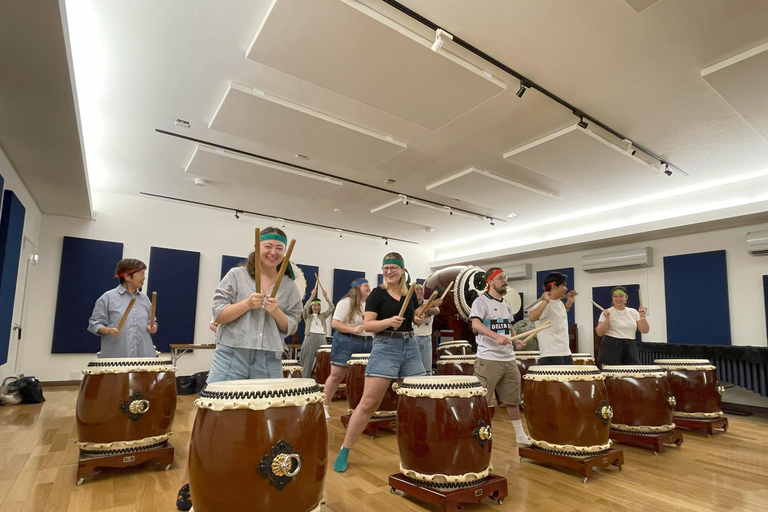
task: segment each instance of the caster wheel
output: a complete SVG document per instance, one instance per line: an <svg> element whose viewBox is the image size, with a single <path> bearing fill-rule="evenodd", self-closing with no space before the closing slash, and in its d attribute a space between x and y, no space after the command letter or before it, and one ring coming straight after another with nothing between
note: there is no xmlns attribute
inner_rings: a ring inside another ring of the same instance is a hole
<svg viewBox="0 0 768 512"><path fill-rule="evenodd" d="M502 499L497 500L497 504L500 505L504 504L505 498L500 498Z"/></svg>
<svg viewBox="0 0 768 512"><path fill-rule="evenodd" d="M582 477L581 481L583 482L581 483L587 483L588 478L586 477Z"/></svg>
<svg viewBox="0 0 768 512"><path fill-rule="evenodd" d="M624 470L623 469L623 468L620 464L618 467L619 472L620 471Z"/></svg>
<svg viewBox="0 0 768 512"><path fill-rule="evenodd" d="M525 460L524 459L523 457L520 457L520 461L521 463Z"/></svg>
<svg viewBox="0 0 768 512"><path fill-rule="evenodd" d="M83 484L84 482L84 478L81 478L77 480L76 485L79 486Z"/></svg>
<svg viewBox="0 0 768 512"><path fill-rule="evenodd" d="M655 450L654 455L658 456L660 452L656 451Z"/></svg>
<svg viewBox="0 0 768 512"><path fill-rule="evenodd" d="M707 438L711 438L711 434L707 434Z"/></svg>
<svg viewBox="0 0 768 512"><path fill-rule="evenodd" d="M169 464L165 466L164 470L167 471L171 469L172 465L173 464Z"/></svg>
<svg viewBox="0 0 768 512"><path fill-rule="evenodd" d="M392 487L390 489L390 493L392 494L396 494L396 489Z"/></svg>

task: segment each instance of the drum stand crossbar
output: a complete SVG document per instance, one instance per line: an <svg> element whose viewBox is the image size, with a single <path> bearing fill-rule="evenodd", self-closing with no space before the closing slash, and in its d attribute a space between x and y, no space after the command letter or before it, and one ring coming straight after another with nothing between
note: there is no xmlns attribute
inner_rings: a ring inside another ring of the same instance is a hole
<svg viewBox="0 0 768 512"><path fill-rule="evenodd" d="M379 430L385 430L396 431L397 427L397 421L396 417L386 417L381 419L371 418L363 431L364 434L369 436L372 438L377 434ZM341 422L345 429L348 425L351 418L351 414L348 414L341 416Z"/></svg>
<svg viewBox="0 0 768 512"><path fill-rule="evenodd" d="M532 446L520 446L518 450L521 462L525 459L529 459L548 464L579 470L582 478L582 482L586 483L588 478L594 476L595 472L593 468L596 467L603 468L611 466L617 466L620 472L624 461L623 450L612 448L591 456L579 457L574 457L545 451Z"/></svg>
<svg viewBox="0 0 768 512"><path fill-rule="evenodd" d="M683 442L683 435L681 431L674 429L673 430L652 435L637 434L615 430L611 430L609 438L619 443L631 445L654 450L655 454L659 454L665 450L667 445L675 445L679 447Z"/></svg>
<svg viewBox="0 0 768 512"><path fill-rule="evenodd" d="M426 502L438 505L445 512L457 512L461 510L460 503L478 503L488 497L501 505L508 495L507 478L491 474L476 485L454 490L441 490L423 486L427 482L419 482L400 473L389 475L390 492L394 494L398 490Z"/></svg>
<svg viewBox="0 0 768 512"><path fill-rule="evenodd" d="M728 420L726 416L722 416L717 418L709 419L681 418L675 417L674 421L677 427L681 427L693 430L706 430L708 437L715 433L715 429L722 429L724 432L728 430Z"/></svg>
<svg viewBox="0 0 768 512"><path fill-rule="evenodd" d="M161 445L142 450L127 453L104 455L87 455L82 452L80 453L77 474L77 485L81 485L85 479L93 476L98 473L98 469L103 467L122 468L137 466L146 462L154 460L157 466L163 466L166 471L170 469L173 463L174 455L174 447L167 441Z"/></svg>

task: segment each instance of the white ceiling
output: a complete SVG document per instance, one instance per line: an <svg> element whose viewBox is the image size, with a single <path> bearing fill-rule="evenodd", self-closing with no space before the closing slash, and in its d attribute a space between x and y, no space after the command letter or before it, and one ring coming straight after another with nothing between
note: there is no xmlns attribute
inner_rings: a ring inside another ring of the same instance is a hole
<svg viewBox="0 0 768 512"><path fill-rule="evenodd" d="M675 222L683 224L768 210L768 195L760 187L768 173L768 142L755 128L762 120L748 120L701 75L702 70L768 42L768 4L763 0L729 0L585 1L538 0L403 0L404 4L686 172L668 177L655 171L625 173L603 165L597 177L571 148L554 148L553 160L574 166L558 174L530 163L506 161L503 155L573 125L578 118L534 89L517 98L518 80L447 40L438 54L429 49L435 33L380 0L279 0L273 9L271 0L233 0L224 4L207 0L72 1L67 3L88 164L93 188L133 194L147 192L416 241L451 255L450 244L466 245L466 238L492 240L495 250L521 251L516 233L535 227L565 241L575 232L602 236L590 212L597 207L625 201L636 206L605 208L610 220L640 233ZM158 133L155 128L327 173L344 182L331 193L309 195L290 188L270 193L235 173L204 188L194 186L192 173L184 171L198 148L194 142ZM427 187L472 167L546 194L484 193L488 175L461 182L462 187ZM398 193L499 219L494 224L459 216L425 214L401 203L373 214L370 210L397 199ZM239 123L218 123L231 85L265 93L247 104L265 104L264 96L285 102L267 112L233 102L230 118L240 117ZM732 202L713 211L709 206L724 175L733 180L726 188ZM765 90L747 80L738 94L765 95ZM654 215L638 222L638 211L652 207ZM174 126L177 117L191 122L189 128ZM353 138L330 136L331 126ZM658 194L673 194L674 201L657 201ZM351 181L372 185L384 190L371 190Z"/></svg>

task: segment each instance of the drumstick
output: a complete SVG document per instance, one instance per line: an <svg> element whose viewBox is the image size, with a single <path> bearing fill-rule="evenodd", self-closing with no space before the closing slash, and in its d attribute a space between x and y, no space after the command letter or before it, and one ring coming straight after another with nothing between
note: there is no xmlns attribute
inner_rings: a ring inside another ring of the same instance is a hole
<svg viewBox="0 0 768 512"><path fill-rule="evenodd" d="M442 301L450 290L454 283L454 281L451 281L449 285L446 288L441 297L441 299Z"/></svg>
<svg viewBox="0 0 768 512"><path fill-rule="evenodd" d="M437 290L434 290L432 294L426 303L419 307L418 309L424 312L426 312L429 308L429 307L437 296Z"/></svg>
<svg viewBox="0 0 768 512"><path fill-rule="evenodd" d="M156 306L157 296L157 292L155 291L152 295L151 305L150 320L150 325L153 325L155 322Z"/></svg>
<svg viewBox="0 0 768 512"><path fill-rule="evenodd" d="M547 321L539 327L529 331L511 337L508 339L513 340L518 339L522 337L527 337L540 331L547 329L551 327L551 321Z"/></svg>
<svg viewBox="0 0 768 512"><path fill-rule="evenodd" d="M524 311L526 311L530 309L537 304L543 300L540 298L538 298L535 302L529 305L524 308Z"/></svg>
<svg viewBox="0 0 768 512"><path fill-rule="evenodd" d="M325 294L325 291L320 281L317 273L315 273L316 281L322 293Z"/></svg>
<svg viewBox="0 0 768 512"><path fill-rule="evenodd" d="M260 228L255 228L255 260L254 265L255 293L261 293L261 272L260 249Z"/></svg>
<svg viewBox="0 0 768 512"><path fill-rule="evenodd" d="M593 305L601 311L605 311L605 308L602 307L594 301L591 301Z"/></svg>
<svg viewBox="0 0 768 512"><path fill-rule="evenodd" d="M280 285L281 281L290 262L290 257L295 244L295 239L292 239L289 245L288 249L284 258L279 268L278 273L277 279L274 286L270 297L275 298Z"/></svg>
<svg viewBox="0 0 768 512"><path fill-rule="evenodd" d="M398 316L402 317L404 314L407 307L409 303L415 288L416 282L412 283L405 297L403 304L399 313Z"/></svg>
<svg viewBox="0 0 768 512"><path fill-rule="evenodd" d="M642 306L643 304L642 293L640 287L638 287L638 292L639 306Z"/></svg>
<svg viewBox="0 0 768 512"><path fill-rule="evenodd" d="M118 330L121 330L124 324L127 319L130 312L135 302L135 298L132 298L129 303L117 327Z"/></svg>

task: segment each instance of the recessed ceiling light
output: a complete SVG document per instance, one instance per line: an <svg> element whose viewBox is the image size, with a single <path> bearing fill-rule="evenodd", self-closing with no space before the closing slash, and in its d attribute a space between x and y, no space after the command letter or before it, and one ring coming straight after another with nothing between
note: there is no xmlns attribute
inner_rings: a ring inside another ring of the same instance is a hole
<svg viewBox="0 0 768 512"><path fill-rule="evenodd" d="M391 178L384 181L386 182L384 183L388 184L392 184L396 183L396 180Z"/></svg>
<svg viewBox="0 0 768 512"><path fill-rule="evenodd" d="M309 160L309 157L305 155L301 154L296 154L295 157L297 159L306 161Z"/></svg>
<svg viewBox="0 0 768 512"><path fill-rule="evenodd" d="M512 213L511 213L506 216L509 218L513 218L517 216L516 214Z"/></svg>
<svg viewBox="0 0 768 512"><path fill-rule="evenodd" d="M175 121L175 124L178 126L186 128L190 128L190 122L179 118L178 117Z"/></svg>
<svg viewBox="0 0 768 512"><path fill-rule="evenodd" d="M338 208L334 208L333 211L335 213L341 213L341 209Z"/></svg>

